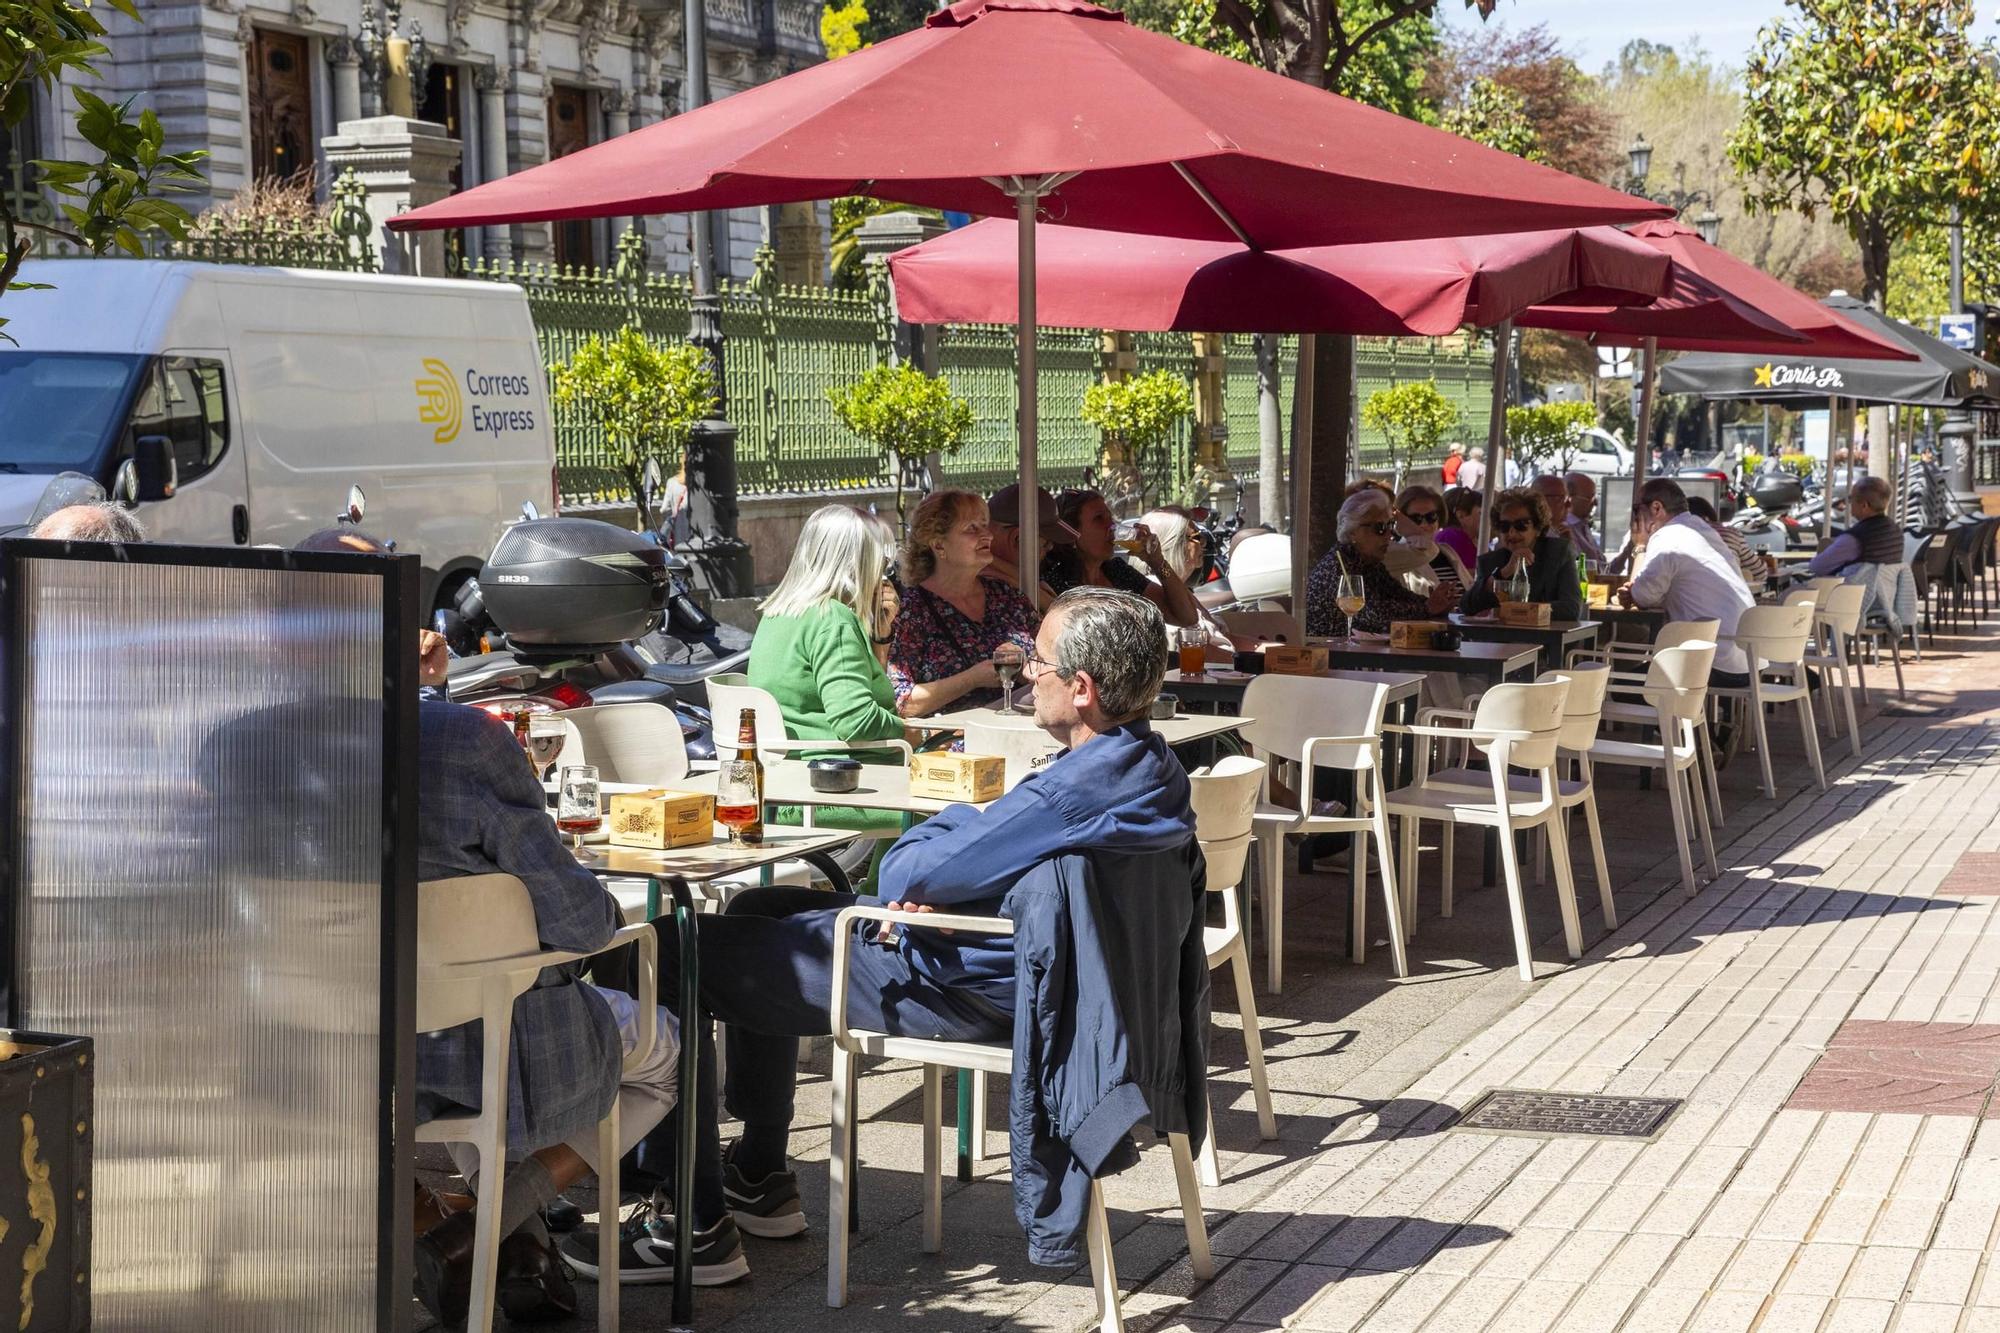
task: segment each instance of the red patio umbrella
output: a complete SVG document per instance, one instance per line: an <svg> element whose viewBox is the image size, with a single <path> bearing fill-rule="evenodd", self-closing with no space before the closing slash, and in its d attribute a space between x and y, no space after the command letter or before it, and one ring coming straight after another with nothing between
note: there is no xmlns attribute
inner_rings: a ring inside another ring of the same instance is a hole
<svg viewBox="0 0 2000 1333"><path fill-rule="evenodd" d="M1609 226L1260 251L1229 241L1197 241L1063 226L1042 232L1037 245L1038 316L1048 326L1190 331L1442 336L1468 324L1488 326L1540 302L1622 303L1654 300L1670 289L1673 265L1666 256ZM889 258L900 317L918 323L1012 321L1017 287L1018 227L1012 220L990 219L900 252Z"/></svg>
<svg viewBox="0 0 2000 1333"><path fill-rule="evenodd" d="M1129 25L1122 14L1075 0L962 0L913 32L402 215L391 227L429 228L765 205L853 193L985 215L1013 212L1020 223L1019 364L1022 485L1036 485L1034 225L1040 213L1051 221L1268 248L1631 221L1665 215L1666 209ZM1023 511L1024 583L1036 548L1032 507Z"/></svg>

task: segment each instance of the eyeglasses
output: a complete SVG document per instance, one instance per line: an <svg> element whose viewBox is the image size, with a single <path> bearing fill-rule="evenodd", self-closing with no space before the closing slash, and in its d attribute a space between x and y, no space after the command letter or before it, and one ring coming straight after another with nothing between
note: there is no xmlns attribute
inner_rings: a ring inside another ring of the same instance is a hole
<svg viewBox="0 0 2000 1333"><path fill-rule="evenodd" d="M1393 534L1395 530L1395 525L1393 521L1359 525L1364 530L1371 531L1380 536L1387 536Z"/></svg>
<svg viewBox="0 0 2000 1333"><path fill-rule="evenodd" d="M1434 525L1440 521L1441 515L1436 511L1425 511L1419 512L1403 511L1403 516L1414 524L1425 525Z"/></svg>
<svg viewBox="0 0 2000 1333"><path fill-rule="evenodd" d="M1029 651L1023 658L1023 676L1038 676L1045 673L1052 672L1067 679L1072 672L1058 663L1050 662Z"/></svg>
<svg viewBox="0 0 2000 1333"><path fill-rule="evenodd" d="M1533 530L1535 526L1534 519L1501 520L1495 524L1496 529L1503 532L1524 532Z"/></svg>

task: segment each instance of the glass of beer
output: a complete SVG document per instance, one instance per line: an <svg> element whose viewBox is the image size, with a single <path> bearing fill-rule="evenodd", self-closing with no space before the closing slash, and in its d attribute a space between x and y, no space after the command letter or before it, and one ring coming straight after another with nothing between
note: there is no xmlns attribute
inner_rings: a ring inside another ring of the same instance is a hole
<svg viewBox="0 0 2000 1333"><path fill-rule="evenodd" d="M761 823L761 792L748 764L724 763L718 773L715 814L716 822L728 829L729 841L733 844L743 844L745 830Z"/></svg>
<svg viewBox="0 0 2000 1333"><path fill-rule="evenodd" d="M1114 530L1114 545L1119 551L1136 556L1144 553L1146 544L1144 538L1146 530L1143 525L1135 520L1123 520L1117 524Z"/></svg>
<svg viewBox="0 0 2000 1333"><path fill-rule="evenodd" d="M1336 604L1343 616L1346 626L1346 645L1351 647L1355 644L1354 619L1365 608L1366 602L1365 586L1360 575L1342 574L1339 578L1336 594Z"/></svg>
<svg viewBox="0 0 2000 1333"><path fill-rule="evenodd" d="M1200 676L1205 674L1208 647L1210 641L1207 629L1200 625L1183 628L1180 632L1178 655L1179 672L1184 676Z"/></svg>
<svg viewBox="0 0 2000 1333"><path fill-rule="evenodd" d="M573 851L580 853L583 838L598 831L603 821L598 768L587 765L563 767L560 777L557 817L558 831L569 839Z"/></svg>

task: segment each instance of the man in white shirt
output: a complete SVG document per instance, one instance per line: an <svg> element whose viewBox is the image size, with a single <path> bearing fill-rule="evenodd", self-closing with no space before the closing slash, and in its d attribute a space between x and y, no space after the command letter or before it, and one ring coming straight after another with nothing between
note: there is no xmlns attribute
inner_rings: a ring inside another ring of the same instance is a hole
<svg viewBox="0 0 2000 1333"><path fill-rule="evenodd" d="M1688 512L1687 498L1676 482L1664 477L1649 480L1641 486L1634 514L1635 529L1645 549L1635 579L1618 593L1624 605L1664 609L1672 621L1717 619L1719 642L1710 678L1711 685L1726 688L1747 688L1749 666L1743 649L1725 639L1735 632L1741 613L1756 604L1735 560L1709 526Z"/></svg>

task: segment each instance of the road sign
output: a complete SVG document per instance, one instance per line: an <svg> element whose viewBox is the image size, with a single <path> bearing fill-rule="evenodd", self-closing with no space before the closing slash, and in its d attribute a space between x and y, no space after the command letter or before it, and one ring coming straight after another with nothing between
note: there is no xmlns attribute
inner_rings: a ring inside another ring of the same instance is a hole
<svg viewBox="0 0 2000 1333"><path fill-rule="evenodd" d="M1598 360L1598 373L1601 378L1625 378L1633 375L1633 349L1601 346L1596 349Z"/></svg>
<svg viewBox="0 0 2000 1333"><path fill-rule="evenodd" d="M1978 337L1977 318L1974 314L1949 314L1938 317L1939 339L1955 349L1971 352L1976 350Z"/></svg>

